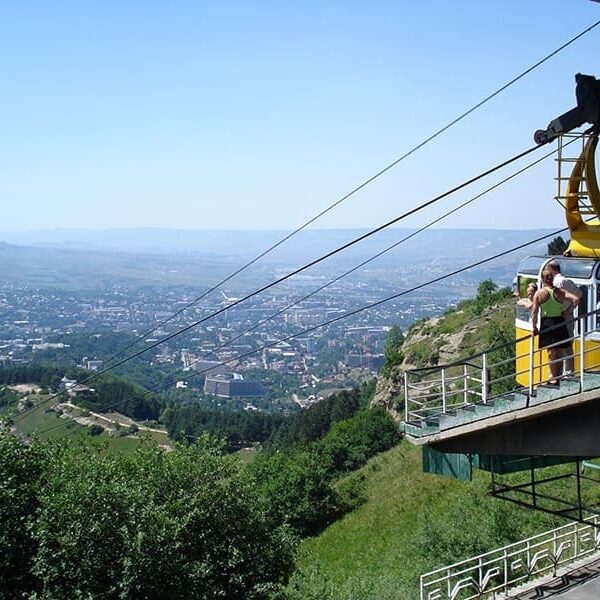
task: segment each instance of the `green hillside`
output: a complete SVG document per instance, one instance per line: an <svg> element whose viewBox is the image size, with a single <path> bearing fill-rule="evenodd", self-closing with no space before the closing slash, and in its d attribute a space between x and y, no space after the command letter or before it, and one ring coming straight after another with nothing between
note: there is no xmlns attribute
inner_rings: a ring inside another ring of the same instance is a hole
<svg viewBox="0 0 600 600"><path fill-rule="evenodd" d="M24 444L0 430L6 456L0 471L7 481L13 470L13 491L3 496L6 510L0 514L10 525L0 539L11 543L14 529L32 542L22 552L16 544L0 566L0 581L13 581L17 573L10 560L34 561L37 570L18 584L24 593L44 589L51 595L65 585L61 566L68 563L75 569L62 597L117 586L132 590L138 578L151 589L174 598L201 597L224 597L272 600L412 600L418 598L419 576L427 571L473 556L564 523L554 518L488 496L489 474L477 471L470 483L422 473L421 450L399 440L397 427L384 410L368 408L373 386L368 384L359 389L343 392L282 422L262 451L226 456L223 445L198 431L199 445L175 444L172 452L165 453L154 444L140 444L138 449L119 447L120 452L106 452L96 444L83 454L78 444L36 441ZM488 280L481 285L477 295L440 317L415 324L404 340L397 330L386 347L386 375L380 377L371 405L384 405L395 417L401 416L401 369L447 362L513 338L513 298ZM40 406L19 423L21 433L55 425L60 419ZM184 537L194 558L190 561L165 561L164 556L177 557ZM202 572L195 595L177 584L181 577L193 579ZM134 580L120 568L114 568L107 580L102 565L134 565ZM92 545L86 535L71 540L64 531L85 532L91 523L96 536ZM80 562L71 560L84 548L94 555L79 573ZM122 510L121 525L106 517L103 506ZM45 550L48 539L64 553L64 564ZM186 523L193 515L200 516L194 536L188 536ZM16 386L5 391L7 408L16 403ZM90 435L73 425L72 436L89 442ZM23 495L22 517L10 494ZM80 502L91 490L97 495L93 504ZM209 524L212 538L204 550L202 544ZM99 540L116 539L108 551ZM168 570L156 581L151 578L162 569ZM223 505L232 510L221 519ZM64 506L82 507L79 511L64 510ZM216 582L211 575L228 572ZM165 483L173 495L164 497ZM123 490L131 492L123 505ZM25 457L21 462L11 459L11 455ZM149 540L140 546L130 540ZM257 531L256 545L248 544ZM27 467L26 457L38 470ZM291 560L298 541L296 561ZM502 352L512 353L512 343Z"/></svg>
<svg viewBox="0 0 600 600"><path fill-rule="evenodd" d="M301 546L297 570L290 584L293 599L328 600L411 600L417 598L419 576L424 572L562 524L544 515L486 496L489 475L478 473L472 482L466 483L449 478L421 473L421 450L403 441L397 447L374 458L360 471L366 478L366 502L316 537L305 540Z"/></svg>
<svg viewBox="0 0 600 600"><path fill-rule="evenodd" d="M507 359L514 356L515 331L514 327L515 301L509 288L499 288L489 279L480 284L477 294L474 298L463 301L440 316L415 322L408 331L405 339L401 337L396 340L396 345L388 343L386 347L386 363L377 383L372 405L385 407L398 421L402 418L403 404L403 391L402 374L404 370L446 364L465 358L493 347L500 348L491 354L491 359L497 361ZM511 367L506 365L502 374L507 375Z"/></svg>

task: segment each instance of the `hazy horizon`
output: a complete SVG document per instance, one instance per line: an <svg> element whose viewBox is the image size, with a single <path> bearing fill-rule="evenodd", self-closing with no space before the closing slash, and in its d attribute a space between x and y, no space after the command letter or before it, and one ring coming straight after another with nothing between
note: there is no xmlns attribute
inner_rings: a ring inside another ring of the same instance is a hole
<svg viewBox="0 0 600 600"><path fill-rule="evenodd" d="M575 105L575 73L598 74L597 52L600 26L554 55L549 55L600 18L597 2L566 3L558 0L514 3L380 2L366 4L249 2L191 3L178 0L167 3L59 3L42 0L33 7L26 3L7 3L3 11L0 51L8 58L2 70L4 127L0 185L4 230L18 232L43 229L93 227L98 229L167 227L175 230L290 231L305 223L546 56L548 60L318 220L319 229L372 228L533 146L532 133ZM448 227L470 228L559 227L564 221L562 210L554 200L556 167L551 157L448 219ZM481 192L542 156L546 149L510 166L451 198L402 222L408 227L420 227L435 213Z"/></svg>

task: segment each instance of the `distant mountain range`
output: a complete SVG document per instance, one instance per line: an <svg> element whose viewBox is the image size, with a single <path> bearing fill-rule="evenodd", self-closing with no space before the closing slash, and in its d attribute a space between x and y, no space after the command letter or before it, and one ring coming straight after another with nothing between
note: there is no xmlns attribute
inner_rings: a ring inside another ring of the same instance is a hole
<svg viewBox="0 0 600 600"><path fill-rule="evenodd" d="M97 230L65 229L0 234L0 278L5 282L29 284L45 287L94 288L121 282L131 285L190 285L200 288L216 282L275 244L290 233L282 231L204 231L153 229L125 229ZM547 234L544 230L481 230L435 229L420 233L369 264L367 268L370 273L392 269L401 272L418 270L424 274L429 270L439 273L457 268ZM254 285L309 262L364 234L368 230L310 230L301 232L265 256L243 275L234 287ZM411 234L411 230L389 228L349 248L309 272L328 277L363 261ZM481 273L496 273L495 280L503 282L515 272L519 259L525 255L545 253L548 242L544 241L478 270L474 276L481 277Z"/></svg>

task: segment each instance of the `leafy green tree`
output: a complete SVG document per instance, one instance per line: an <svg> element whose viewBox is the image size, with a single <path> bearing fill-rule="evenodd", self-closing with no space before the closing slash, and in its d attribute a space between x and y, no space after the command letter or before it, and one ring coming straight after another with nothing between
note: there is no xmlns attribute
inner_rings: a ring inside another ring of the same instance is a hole
<svg viewBox="0 0 600 600"><path fill-rule="evenodd" d="M19 395L14 392L14 391L7 387L0 387L0 408L7 407L16 404L17 400L19 399Z"/></svg>
<svg viewBox="0 0 600 600"><path fill-rule="evenodd" d="M265 453L258 456L247 470L248 476L262 492L264 506L276 523L282 523L292 526L300 535L310 535L316 533L332 522L340 511L338 498L333 485L334 479L330 466L324 457L313 450L298 447L292 450L270 454Z"/></svg>
<svg viewBox="0 0 600 600"><path fill-rule="evenodd" d="M29 595L36 591L36 580L30 574L37 547L37 543L33 536L31 526L39 504L38 500L39 490L45 475L52 467L55 457L50 447L39 442L25 445L6 431L1 431L2 424L0 421L0 598L21 598L22 594Z"/></svg>
<svg viewBox="0 0 600 600"><path fill-rule="evenodd" d="M335 423L351 418L366 402L369 396L374 390L374 384L370 383L351 390L344 390L336 394L332 394L323 400L303 411L284 420L271 436L269 442L271 447L281 449L288 448L300 443L314 442L324 437Z"/></svg>
<svg viewBox="0 0 600 600"><path fill-rule="evenodd" d="M80 598L130 599L171 598L176 599L199 598L266 599L286 582L292 568L293 536L272 517L249 480L238 473L235 461L223 455L221 445L205 437L196 445L176 448L168 453L148 444L131 456L114 455L80 446L43 444L35 439L27 446L5 432L0 434L0 598L30 597L45 600Z"/></svg>
<svg viewBox="0 0 600 600"><path fill-rule="evenodd" d="M336 477L364 465L368 459L377 453L392 447L399 439L397 426L383 409L363 409L351 418L336 423L322 440L305 445L297 445L282 451L261 453L248 468L247 472L262 492L265 504L269 507L274 518L293 527L301 535L315 534L356 504L361 495L356 486L341 489L336 486Z"/></svg>
<svg viewBox="0 0 600 600"><path fill-rule="evenodd" d="M508 287L500 288L490 279L486 279L479 284L473 307L475 314L480 314L486 308L511 296L512 292ZM467 307L470 302L466 301Z"/></svg>
<svg viewBox="0 0 600 600"><path fill-rule="evenodd" d="M291 570L292 538L280 527L272 528L254 490L236 474L234 463L222 455L220 447L206 437L199 445L182 447L168 453L149 445L131 457L94 455L83 458L80 452L69 452L51 474L40 498L40 510L36 528L39 550L35 558L34 571L43 583L43 598L99 597L108 598L266 598L269 590L284 582Z"/></svg>
<svg viewBox="0 0 600 600"><path fill-rule="evenodd" d="M104 432L104 428L100 425L98 424L94 424L89 428L88 432L91 437L96 436L101 434Z"/></svg>
<svg viewBox="0 0 600 600"><path fill-rule="evenodd" d="M399 441L398 428L389 415L381 408L361 410L355 417L336 424L325 438L321 441L317 447L336 474L344 473L358 468L366 463L369 458L380 452L390 448Z"/></svg>
<svg viewBox="0 0 600 600"><path fill-rule="evenodd" d="M565 251L566 251L568 247L568 243L559 235L549 242L547 248L547 253L549 256L556 255L563 255Z"/></svg>

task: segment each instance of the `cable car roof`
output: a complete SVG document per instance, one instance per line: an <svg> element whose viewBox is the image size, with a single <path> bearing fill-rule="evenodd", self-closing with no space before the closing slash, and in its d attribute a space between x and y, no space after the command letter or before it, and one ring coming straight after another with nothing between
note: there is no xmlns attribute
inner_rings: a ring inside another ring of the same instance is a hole
<svg viewBox="0 0 600 600"><path fill-rule="evenodd" d="M522 274L538 276L541 268L543 264L551 260L555 260L560 264L561 272L565 277L581 279L591 279L595 266L600 264L600 260L585 258L579 258L559 256L532 256L524 258L519 265L518 273Z"/></svg>

